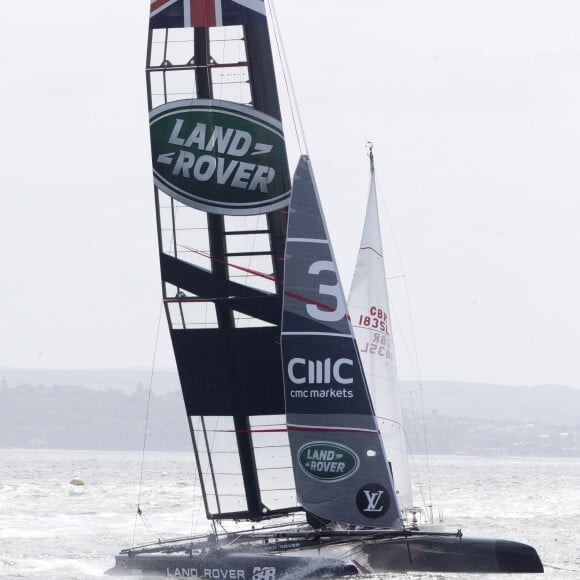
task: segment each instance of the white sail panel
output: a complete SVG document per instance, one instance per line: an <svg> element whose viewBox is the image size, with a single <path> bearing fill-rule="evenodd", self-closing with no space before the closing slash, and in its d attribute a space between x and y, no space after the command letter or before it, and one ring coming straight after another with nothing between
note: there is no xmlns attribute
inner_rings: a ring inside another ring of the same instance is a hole
<svg viewBox="0 0 580 580"><path fill-rule="evenodd" d="M350 317L382 437L384 447L391 466L396 493L400 508L409 510L413 508L407 451L405 441L393 342L393 338L378 211L374 170L371 157L371 177L364 229L348 302Z"/></svg>
<svg viewBox="0 0 580 580"><path fill-rule="evenodd" d="M262 503L270 510L275 510L290 507L298 507L294 482L292 464L285 418L282 414L271 416L256 416L250 418L251 424L256 466L260 486Z"/></svg>
<svg viewBox="0 0 580 580"><path fill-rule="evenodd" d="M207 506L210 513L242 512L248 509L244 491L243 478L233 422L232 418L228 416L216 417L198 417L191 417L191 426L197 451L199 473L204 487Z"/></svg>

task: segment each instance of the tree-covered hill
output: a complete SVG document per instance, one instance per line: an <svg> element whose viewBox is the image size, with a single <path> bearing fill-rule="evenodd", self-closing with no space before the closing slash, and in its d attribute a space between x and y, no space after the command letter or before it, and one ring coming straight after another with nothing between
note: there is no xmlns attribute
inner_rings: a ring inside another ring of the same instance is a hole
<svg viewBox="0 0 580 580"><path fill-rule="evenodd" d="M402 383L402 396L406 435L411 452L447 453L521 455L580 456L580 390L563 387L514 387L453 383L425 383L421 392L410 383ZM3 380L0 384L0 448L100 449L105 450L141 450L145 440L147 450L190 450L191 444L181 392L146 388L140 383L131 388L88 388L80 386L54 384L50 386L22 384L14 386Z"/></svg>

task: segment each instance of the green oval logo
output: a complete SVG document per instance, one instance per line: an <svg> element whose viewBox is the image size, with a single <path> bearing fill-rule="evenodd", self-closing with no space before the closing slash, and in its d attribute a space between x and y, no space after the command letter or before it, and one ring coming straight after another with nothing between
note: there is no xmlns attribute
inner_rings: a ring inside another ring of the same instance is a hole
<svg viewBox="0 0 580 580"><path fill-rule="evenodd" d="M154 109L150 112L150 129L153 171L155 185L169 195L190 206L211 213L235 215L249 215L270 212L288 205L291 190L283 132L279 121L248 106L224 101L204 99L187 99L168 103Z"/></svg>
<svg viewBox="0 0 580 580"><path fill-rule="evenodd" d="M350 449L340 444L319 441L306 444L301 447L298 452L298 456L299 464L305 473L314 479L326 481L339 481L348 478L358 469L360 462L356 453Z"/></svg>

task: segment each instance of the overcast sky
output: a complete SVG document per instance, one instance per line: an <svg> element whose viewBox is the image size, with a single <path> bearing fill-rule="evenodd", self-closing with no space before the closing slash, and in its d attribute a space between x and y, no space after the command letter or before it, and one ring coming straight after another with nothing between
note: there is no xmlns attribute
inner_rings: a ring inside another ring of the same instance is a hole
<svg viewBox="0 0 580 580"><path fill-rule="evenodd" d="M389 276L407 275L390 281L394 309L405 336L398 335L398 355L401 378L416 378L405 344L410 344L405 284L408 288L422 378L522 384L557 383L580 387L579 343L580 155L580 3L574 0L328 0L275 0L311 155L345 287L349 287L362 225L368 179L364 142L374 141L379 186L402 258L399 262L385 216L383 233ZM161 301L153 205L144 71L149 0L55 0L6 3L0 14L1 173L0 238L0 368L99 368L151 366ZM161 331L157 365L165 368L174 365L166 330Z"/></svg>

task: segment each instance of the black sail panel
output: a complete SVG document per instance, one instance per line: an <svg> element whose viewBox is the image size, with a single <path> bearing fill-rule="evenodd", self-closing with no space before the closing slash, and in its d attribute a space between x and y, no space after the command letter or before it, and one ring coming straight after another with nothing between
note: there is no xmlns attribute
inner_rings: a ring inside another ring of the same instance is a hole
<svg viewBox="0 0 580 580"><path fill-rule="evenodd" d="M197 330L184 332L179 330L172 331L172 339L187 412L191 415L209 415L213 416L236 415L275 415L284 413L284 404L278 327L258 327L226 330L219 329Z"/></svg>
<svg viewBox="0 0 580 580"><path fill-rule="evenodd" d="M310 512L321 518L348 524L397 528L401 526L400 514L392 482L348 316L342 289L308 158L303 155L296 170L290 207L286 250L282 328L282 352L287 420L295 479L300 503Z"/></svg>

